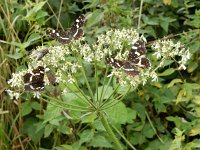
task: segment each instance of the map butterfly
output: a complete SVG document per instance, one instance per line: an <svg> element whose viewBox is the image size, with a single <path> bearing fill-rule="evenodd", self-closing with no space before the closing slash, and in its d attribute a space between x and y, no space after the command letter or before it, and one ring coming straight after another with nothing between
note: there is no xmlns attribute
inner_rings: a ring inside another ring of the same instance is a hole
<svg viewBox="0 0 200 150"><path fill-rule="evenodd" d="M53 30L55 29L51 30L47 30L46 32L48 36L49 35L52 39L54 39L63 44L68 44L72 39L76 39L75 40L79 38L83 35L83 30L80 28L84 25L85 21L85 16L83 15L79 16L75 21L75 23L74 23L69 31L65 31Z"/></svg>
<svg viewBox="0 0 200 150"><path fill-rule="evenodd" d="M106 57L106 62L112 66L112 67L116 68L120 68L129 75L131 76L135 76L139 74L138 67L144 69L146 69L150 67L151 66L150 62L148 58L146 58L146 49L144 41L138 40L132 47L128 55L128 56L127 60L123 61L116 59L111 57L111 58Z"/></svg>
<svg viewBox="0 0 200 150"><path fill-rule="evenodd" d="M32 72L28 73L27 73L23 76L23 80L25 84L25 90L29 90L40 91L44 89L44 67L40 66L38 66L38 67L32 70Z"/></svg>

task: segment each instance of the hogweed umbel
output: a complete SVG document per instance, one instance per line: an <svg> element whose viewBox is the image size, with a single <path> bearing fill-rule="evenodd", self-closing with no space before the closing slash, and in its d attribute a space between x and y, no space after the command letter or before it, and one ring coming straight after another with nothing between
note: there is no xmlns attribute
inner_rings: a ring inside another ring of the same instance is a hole
<svg viewBox="0 0 200 150"><path fill-rule="evenodd" d="M15 95L21 95L26 89L24 85L24 77L27 73L32 74L33 70L41 66L44 66L44 87L50 84L46 74L47 70L52 70L55 77L55 81L62 87L61 90L74 93L79 92L91 106L97 108L102 105L100 103L96 103L97 99L102 103L110 100L105 100L104 96L107 88L111 86L114 93L119 86L131 87L129 89L136 87L140 84L144 85L149 78L153 81L157 81L156 69L162 66L163 62L168 59L173 59L177 56L181 57L178 62L180 64L179 69L185 69L185 65L190 56L189 50L184 48L179 42L174 44L172 40L158 41L153 44L152 47L154 54L159 61L159 65L155 68L152 68L151 63L146 55L147 51L145 46L146 40L143 36L140 36L135 30L127 29L114 29L98 36L96 43L90 45L86 42L84 37L82 37L77 40L72 39L70 43L66 45L43 47L45 46L37 47L29 57L30 61L27 69L17 73L14 73L12 77L8 82L8 83L14 91L8 90L12 98ZM92 66L95 68L94 75L96 81L95 89L91 89L91 81L89 81L85 70L87 66ZM80 77L87 87L88 92L85 96L84 93L80 87ZM116 77L118 86L112 87L114 86L106 84L106 82L110 83ZM115 99L113 95L116 95L111 92L108 98L112 98L114 104ZM104 87L102 92L98 90L99 86ZM103 77L105 82L101 83L98 82ZM105 71L104 77L101 75L101 71ZM36 92L40 92L40 88L32 91ZM98 95L101 94L101 97L95 98L94 95ZM43 51L45 51L45 55L41 58ZM114 68L110 71L108 70L110 66ZM33 77L29 77L29 81L35 78ZM41 56L37 59L37 54ZM101 92L96 94L95 92ZM60 92L64 94L65 92Z"/></svg>

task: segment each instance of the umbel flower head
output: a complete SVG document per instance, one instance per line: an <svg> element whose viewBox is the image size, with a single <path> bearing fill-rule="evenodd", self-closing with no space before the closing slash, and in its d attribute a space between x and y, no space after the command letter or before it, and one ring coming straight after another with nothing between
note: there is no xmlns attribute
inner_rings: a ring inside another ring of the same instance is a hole
<svg viewBox="0 0 200 150"><path fill-rule="evenodd" d="M175 60L179 65L179 70L184 69L185 71L186 67L187 66L185 66L188 60L190 59L191 55L189 51L189 49L187 49L179 42L175 43L171 40L158 40L152 45L152 49L156 52L152 55L155 55L157 59L160 59L159 67L162 67L165 61L169 59L171 59ZM178 61L174 58L178 56L180 57Z"/></svg>
<svg viewBox="0 0 200 150"><path fill-rule="evenodd" d="M56 82L62 85L67 83L72 84L77 84L78 73L80 75L83 67L83 63L87 62L94 65L96 68L99 65L102 69L102 64L110 68L111 67L113 68L108 77L117 77L119 84L122 85L136 86L139 84L145 84L150 77L153 81L157 81L157 76L154 69L152 69L151 64L149 60L146 55L147 52L145 47L146 39L134 30L128 29L114 29L107 32L98 36L97 40L94 44L90 45L86 42L84 37L82 37L77 40L72 40L69 44L58 46L42 47L37 47L29 57L30 61L27 69L21 72L13 74L13 77L8 82L13 89L17 88L17 91L23 92L24 90L25 75L29 77L25 82L31 82L30 84L26 83L27 85L31 85L30 88L34 89L35 84L40 83L39 89L44 89L40 87L44 86L49 85L49 79L47 75L49 70L53 73L55 82ZM156 55L158 59L163 59L163 62L166 57L172 58L179 54L181 58L180 63L180 67L184 68L183 66L189 58L189 52L187 49L187 54L182 48L179 43L173 44L168 41L158 41L151 47L155 51L154 55ZM43 85L39 81L44 80ZM44 69L40 69L42 65ZM32 80L39 80L37 82ZM188 56L182 59L186 55ZM176 50L174 53L174 49ZM9 91L13 95L13 93Z"/></svg>

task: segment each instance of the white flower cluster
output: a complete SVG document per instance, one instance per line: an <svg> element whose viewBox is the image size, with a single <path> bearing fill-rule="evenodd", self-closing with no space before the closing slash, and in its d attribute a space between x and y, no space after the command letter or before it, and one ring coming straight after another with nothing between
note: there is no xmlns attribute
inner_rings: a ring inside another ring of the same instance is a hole
<svg viewBox="0 0 200 150"><path fill-rule="evenodd" d="M56 83L67 83L67 82L72 84L77 81L74 74L81 70L82 64L84 60L90 63L95 62L99 62L94 64L100 65L104 63L108 65L105 60L106 57L114 57L122 61L126 61L130 50L132 46L137 40L147 41L143 36L140 37L138 33L134 30L128 29L124 29L120 30L116 29L107 32L98 36L97 42L91 45L88 44L83 37L77 40L72 40L69 44L58 46L42 47L44 46L39 47L35 50L34 50L30 56L30 61L28 65L28 69L18 73L13 74L12 78L8 82L12 88L20 89L20 88L24 90L23 85L23 77L25 73L29 72L38 66L44 66L45 70L49 68L55 76ZM189 50L186 50L179 42L175 44L170 40L165 41L158 41L152 45L152 49L156 51L154 54L159 59L164 59L173 58L176 56L180 56L181 59L178 62L181 68L185 69L185 65L190 56ZM137 86L139 84L145 84L148 78L152 78L152 81L157 81L157 76L154 70L152 71L151 67L145 69L138 67L136 69L140 72L139 75L132 76L127 74L122 68L114 68L109 76L113 76L117 77L120 84L125 85ZM10 89L8 92L12 97L19 97L19 93L14 94ZM47 77L44 77L45 81L45 85L49 84ZM161 61L160 66L163 65Z"/></svg>
<svg viewBox="0 0 200 150"><path fill-rule="evenodd" d="M59 82L65 83L67 82L72 84L76 81L73 74L77 73L77 72L82 66L83 61L92 62L99 62L97 65L103 62L106 64L105 57L109 57L116 56L114 57L120 60L124 60L128 58L127 57L132 45L137 41L142 38L143 41L145 41L144 37L139 37L139 34L134 30L128 29L124 29L120 30L116 28L115 30L111 30L105 33L98 36L97 42L91 45L87 44L87 43L83 37L77 40L72 40L69 44L65 45L57 46L43 47L45 46L37 47L32 53L29 57L30 59L27 70L12 75L14 76L10 79L8 83L10 84L12 88L21 88L23 92L24 90L23 76L27 73L31 71L38 66L43 66L45 69L45 73L48 68L54 73L56 82L61 83ZM150 71L147 68L144 72L143 70L139 76L132 77L128 75L121 69L114 69L109 76L114 76L118 77L121 85L129 85L134 86L141 83L145 84L147 80L151 75ZM50 81L49 83L47 76L44 76L45 85L49 85ZM149 73L145 73L146 70Z"/></svg>
<svg viewBox="0 0 200 150"><path fill-rule="evenodd" d="M161 59L161 64L160 62L159 67L162 67L164 63L165 60L172 59L176 60L175 57L175 56L179 56L181 58L177 61L179 64L179 68L177 69L184 69L185 71L186 67L185 64L190 58L191 53L190 55L189 49L187 49L179 42L175 43L171 40L158 40L152 45L152 49L156 52L152 55L155 55L157 59Z"/></svg>

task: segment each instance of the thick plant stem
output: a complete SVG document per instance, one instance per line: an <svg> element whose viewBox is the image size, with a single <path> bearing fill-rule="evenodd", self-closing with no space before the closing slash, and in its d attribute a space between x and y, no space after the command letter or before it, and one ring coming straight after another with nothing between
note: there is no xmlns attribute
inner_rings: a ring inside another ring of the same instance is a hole
<svg viewBox="0 0 200 150"><path fill-rule="evenodd" d="M116 137L111 128L107 120L103 114L101 114L101 121L109 136L111 138L115 145L117 150L123 150L122 146L119 141Z"/></svg>

